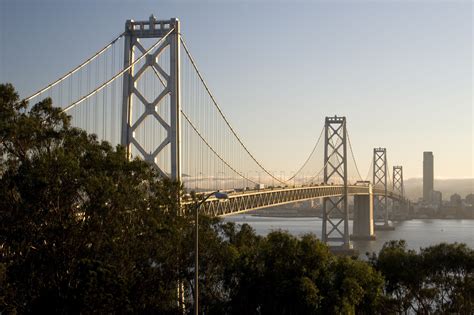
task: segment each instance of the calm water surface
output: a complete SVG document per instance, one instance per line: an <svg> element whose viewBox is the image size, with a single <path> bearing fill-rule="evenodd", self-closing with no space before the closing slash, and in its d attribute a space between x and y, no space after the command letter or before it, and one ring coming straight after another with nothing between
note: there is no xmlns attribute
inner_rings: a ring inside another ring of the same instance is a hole
<svg viewBox="0 0 474 315"><path fill-rule="evenodd" d="M456 242L465 243L472 248L474 248L474 220L456 220L424 219L419 219L392 223L395 227L395 231L376 231L376 241L353 241L354 248L358 249L361 257L364 257L366 252L379 252L385 242L392 240L397 240L402 239L406 241L409 248L419 250L420 247L426 247L443 242L452 243ZM234 222L238 224L247 223L253 227L258 235L265 235L274 230L284 230L296 236L308 233L315 233L321 239L322 223L322 219L313 217L305 218L260 217L248 215L227 216L224 221ZM352 231L352 221L349 222L350 231Z"/></svg>

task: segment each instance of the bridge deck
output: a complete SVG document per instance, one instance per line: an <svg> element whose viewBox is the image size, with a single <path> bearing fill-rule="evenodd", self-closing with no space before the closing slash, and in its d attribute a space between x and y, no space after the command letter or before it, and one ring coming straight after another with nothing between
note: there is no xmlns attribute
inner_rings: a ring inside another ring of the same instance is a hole
<svg viewBox="0 0 474 315"><path fill-rule="evenodd" d="M343 196L345 187L342 185L328 185L326 186L316 186L259 190L230 193L228 199L224 201L213 198L209 198L201 207L201 212L211 216L224 216L247 212L253 210L313 199L318 198ZM347 192L349 196L358 195L365 195L369 194L369 186L352 185L347 187ZM384 189L377 188L373 188L372 191L374 195L382 195L385 193ZM399 200L400 196L388 190L387 195L388 198Z"/></svg>

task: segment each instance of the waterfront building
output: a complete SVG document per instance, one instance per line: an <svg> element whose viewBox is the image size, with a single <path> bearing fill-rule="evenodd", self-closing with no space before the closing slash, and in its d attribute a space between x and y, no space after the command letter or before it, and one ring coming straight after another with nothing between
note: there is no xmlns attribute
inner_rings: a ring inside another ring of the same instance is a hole
<svg viewBox="0 0 474 315"><path fill-rule="evenodd" d="M429 151L423 153L423 200L426 202L430 202L432 201L434 186L434 160L433 153Z"/></svg>

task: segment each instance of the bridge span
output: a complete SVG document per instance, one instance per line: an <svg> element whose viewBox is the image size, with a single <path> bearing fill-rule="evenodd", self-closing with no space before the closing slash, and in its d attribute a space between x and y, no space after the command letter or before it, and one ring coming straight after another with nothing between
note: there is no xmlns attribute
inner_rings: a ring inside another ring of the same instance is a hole
<svg viewBox="0 0 474 315"><path fill-rule="evenodd" d="M345 187L342 185L317 185L311 186L288 188L266 189L228 193L228 200L223 201L213 197L209 198L201 207L200 211L205 214L211 216L218 216L222 217L275 206L318 198L340 197L345 195ZM368 186L354 185L349 185L347 188L347 196L364 195L369 195L380 196L385 195L385 188L372 188ZM403 201L404 197L394 192L389 191L386 196L392 200Z"/></svg>

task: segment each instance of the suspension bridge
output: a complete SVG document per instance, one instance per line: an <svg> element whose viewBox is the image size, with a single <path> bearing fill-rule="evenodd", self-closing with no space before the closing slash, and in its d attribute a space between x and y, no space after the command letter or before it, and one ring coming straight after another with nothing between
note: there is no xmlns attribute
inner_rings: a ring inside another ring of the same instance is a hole
<svg viewBox="0 0 474 315"><path fill-rule="evenodd" d="M390 174L386 148L374 148L372 162L365 177L361 176L352 148L346 118L338 116L327 117L311 152L296 172L287 178L269 171L249 149L230 123L198 68L181 31L179 19L158 20L153 15L146 21L127 20L124 31L82 63L58 79L25 99L32 104L48 97L72 117L72 124L114 145L123 144L129 158L139 157L153 165L161 175L183 183L186 190L204 194L218 190L227 192L229 197L225 203L210 197L201 210L212 216L222 216L322 197L323 213L323 241L333 245L347 247L350 243L348 198L354 196L354 237L373 238L374 222L388 225L390 199L393 207L403 207L408 202L404 196L402 166L395 166Z"/></svg>

